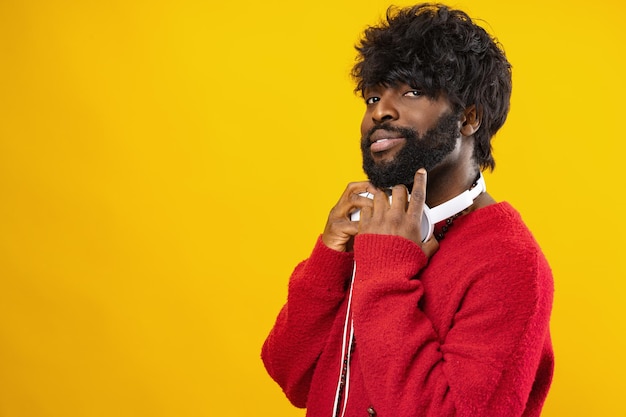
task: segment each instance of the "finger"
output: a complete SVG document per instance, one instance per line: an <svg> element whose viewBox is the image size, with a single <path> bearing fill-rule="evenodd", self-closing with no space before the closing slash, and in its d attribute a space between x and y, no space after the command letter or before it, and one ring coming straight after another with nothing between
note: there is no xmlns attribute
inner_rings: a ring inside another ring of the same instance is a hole
<svg viewBox="0 0 626 417"><path fill-rule="evenodd" d="M414 182L410 201L408 205L407 214L413 217L418 225L421 220L422 212L426 197L427 172L424 168L420 168L416 173L414 177Z"/></svg>
<svg viewBox="0 0 626 417"><path fill-rule="evenodd" d="M338 251L343 251L347 250L347 245L352 237L358 233L358 224L350 222L340 221L328 224L327 225L322 236L322 240L326 246Z"/></svg>
<svg viewBox="0 0 626 417"><path fill-rule="evenodd" d="M353 219L352 215L360 211L364 208L373 206L373 193L376 189L368 182L360 183L353 188L353 192L350 196L349 202L348 213L351 220ZM355 220L359 220L361 215L357 213Z"/></svg>
<svg viewBox="0 0 626 417"><path fill-rule="evenodd" d="M343 192L339 200L331 212L335 218L344 219L349 218L350 214L356 211L361 207L368 204L367 199L359 194L365 195L368 189L372 189L372 184L366 181L361 182L355 182L349 183Z"/></svg>
<svg viewBox="0 0 626 417"><path fill-rule="evenodd" d="M374 201L370 200L370 205L365 206L361 208L360 213L360 223L365 225L372 216L373 210L373 202Z"/></svg>
<svg viewBox="0 0 626 417"><path fill-rule="evenodd" d="M373 207L374 203L373 199L374 199L372 192L368 191L367 192L357 195L355 199L353 200L354 208L361 209L365 208L366 207Z"/></svg>
<svg viewBox="0 0 626 417"><path fill-rule="evenodd" d="M368 189L372 189L373 187L370 182L364 181L359 182L353 182L348 184L341 197L341 199L346 200L356 199L359 194L364 193L368 191Z"/></svg>
<svg viewBox="0 0 626 417"><path fill-rule="evenodd" d="M399 210L404 213L408 207L407 202L408 204L408 191L405 185L397 185L392 188L392 195L391 206L392 210Z"/></svg>
<svg viewBox="0 0 626 417"><path fill-rule="evenodd" d="M368 190L372 196L373 204L373 209L385 210L389 208L389 199L387 193L383 190L376 188Z"/></svg>

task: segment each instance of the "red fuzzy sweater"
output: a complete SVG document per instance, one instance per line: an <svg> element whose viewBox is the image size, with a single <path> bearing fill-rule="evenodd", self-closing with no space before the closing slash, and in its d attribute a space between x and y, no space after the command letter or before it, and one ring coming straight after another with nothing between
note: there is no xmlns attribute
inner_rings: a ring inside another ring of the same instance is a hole
<svg viewBox="0 0 626 417"><path fill-rule="evenodd" d="M549 323L553 294L553 281L550 269L540 249L517 212L508 203L499 203L478 210L457 219L441 242L438 252L428 260L416 243L397 236L364 234L356 236L353 253L335 252L318 241L309 259L297 266L289 283L288 299L263 347L262 357L269 374L280 384L290 401L297 407L306 407L308 417L331 417L340 371L342 339L353 261L357 265L351 306L356 343L350 365L350 380L345 417L374 415L378 417L449 416L494 417L539 416L552 379L553 355L549 332Z"/></svg>

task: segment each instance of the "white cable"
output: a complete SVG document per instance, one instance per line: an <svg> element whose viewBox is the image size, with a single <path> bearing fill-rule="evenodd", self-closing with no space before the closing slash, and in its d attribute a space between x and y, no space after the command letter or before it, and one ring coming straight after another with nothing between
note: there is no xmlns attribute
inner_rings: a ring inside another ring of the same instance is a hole
<svg viewBox="0 0 626 417"><path fill-rule="evenodd" d="M341 379L343 371L343 367L344 359L348 361L346 376L346 383L344 387L344 402L342 416L345 411L345 406L347 402L347 390L349 383L349 363L350 351L352 344L354 330L352 321L350 317L352 296L353 287L356 270L356 264L354 264L353 271L351 279L350 288L343 333L342 349L339 372L339 378L337 386L335 399L331 415L335 416L341 393ZM348 334L348 325L350 325L350 337L347 347L346 342Z"/></svg>
<svg viewBox="0 0 626 417"><path fill-rule="evenodd" d="M344 397L343 408L342 412L341 417L344 417L346 411L349 391L350 375L350 366L352 349L354 332L353 319L350 320L351 326L350 340L347 353L347 357L346 380L344 388Z"/></svg>

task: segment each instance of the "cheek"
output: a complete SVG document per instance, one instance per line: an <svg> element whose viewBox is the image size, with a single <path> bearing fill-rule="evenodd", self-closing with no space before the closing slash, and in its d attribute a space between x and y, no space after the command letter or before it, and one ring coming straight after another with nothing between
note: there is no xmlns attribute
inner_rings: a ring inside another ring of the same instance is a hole
<svg viewBox="0 0 626 417"><path fill-rule="evenodd" d="M404 120L404 124L413 128L421 135L425 132L436 126L438 120L436 116L423 111L421 112L410 112Z"/></svg>

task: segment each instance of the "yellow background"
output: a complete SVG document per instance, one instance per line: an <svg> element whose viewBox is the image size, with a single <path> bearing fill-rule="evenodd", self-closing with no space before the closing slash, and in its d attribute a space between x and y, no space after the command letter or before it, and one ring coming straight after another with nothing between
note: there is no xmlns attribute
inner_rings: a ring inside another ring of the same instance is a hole
<svg viewBox="0 0 626 417"><path fill-rule="evenodd" d="M347 182L362 179L357 133L363 108L348 75L354 56L353 45L364 25L376 22L389 3L381 0L257 1L70 1L0 0L0 416L303 416L303 412L292 407L262 367L258 352L286 295L286 285L291 268L308 254L332 206ZM486 27L501 40L514 67L514 93L509 121L494 141L497 170L486 178L491 195L516 205L535 234L553 267L556 286L552 331L557 358L555 379L543 416L626 416L625 254L624 185L625 8L619 0L538 1L466 0L450 3L487 22Z"/></svg>

